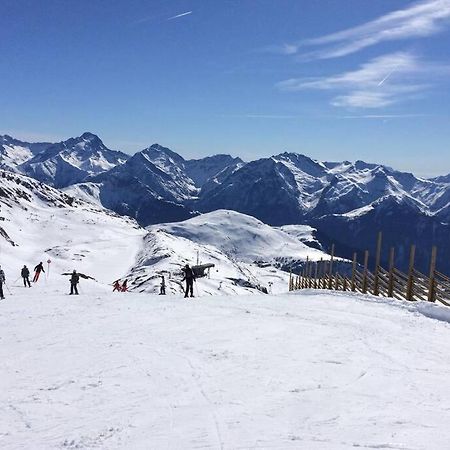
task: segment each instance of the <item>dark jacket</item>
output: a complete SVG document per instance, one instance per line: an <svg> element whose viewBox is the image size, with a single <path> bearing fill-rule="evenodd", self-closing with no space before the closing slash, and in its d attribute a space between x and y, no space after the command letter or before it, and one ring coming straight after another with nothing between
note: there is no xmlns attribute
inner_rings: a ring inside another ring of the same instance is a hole
<svg viewBox="0 0 450 450"><path fill-rule="evenodd" d="M34 269L35 272L41 272L41 271L45 273L45 271L42 263L38 264Z"/></svg>
<svg viewBox="0 0 450 450"><path fill-rule="evenodd" d="M23 267L25 268L22 268L21 272L21 276L24 278L28 278L30 274L29 269L27 267Z"/></svg>
<svg viewBox="0 0 450 450"><path fill-rule="evenodd" d="M70 280L70 283L73 285L75 285L79 283L79 278L80 278L78 274L76 273L72 273Z"/></svg>
<svg viewBox="0 0 450 450"><path fill-rule="evenodd" d="M0 271L0 283L4 283L5 281L6 280L4 271L1 268Z"/></svg>
<svg viewBox="0 0 450 450"><path fill-rule="evenodd" d="M183 280L195 280L195 276L194 272L191 267L185 267L184 269L183 267L184 276Z"/></svg>

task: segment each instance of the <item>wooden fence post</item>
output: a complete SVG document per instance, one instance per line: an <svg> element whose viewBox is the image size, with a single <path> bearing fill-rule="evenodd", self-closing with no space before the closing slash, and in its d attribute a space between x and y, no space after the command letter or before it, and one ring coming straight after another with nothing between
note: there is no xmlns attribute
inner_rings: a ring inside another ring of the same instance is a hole
<svg viewBox="0 0 450 450"><path fill-rule="evenodd" d="M322 279L321 283L322 289L326 289L327 287L327 277L326 279L327 273L327 262L328 261L324 260L322 265L322 269L321 278Z"/></svg>
<svg viewBox="0 0 450 450"><path fill-rule="evenodd" d="M430 266L429 284L428 295L428 301L433 302L435 301L435 286L436 282L435 278L437 253L437 247L433 245L432 250Z"/></svg>
<svg viewBox="0 0 450 450"><path fill-rule="evenodd" d="M312 279L313 267L313 263L311 260L309 265L308 280L308 288L311 289L312 287Z"/></svg>
<svg viewBox="0 0 450 450"><path fill-rule="evenodd" d="M292 279L292 269L290 269L289 278L289 291L292 291L293 290Z"/></svg>
<svg viewBox="0 0 450 450"><path fill-rule="evenodd" d="M321 283L322 279L323 265L323 260L322 256L319 263L318 280L318 288L320 289L322 288Z"/></svg>
<svg viewBox="0 0 450 450"><path fill-rule="evenodd" d="M389 271L388 292L388 297L393 297L394 287L394 274L395 254L395 248L391 247L390 251L389 260Z"/></svg>
<svg viewBox="0 0 450 450"><path fill-rule="evenodd" d="M415 251L415 245L411 245L410 254L408 277L406 295L406 299L410 301L412 301L414 296L414 273Z"/></svg>
<svg viewBox="0 0 450 450"><path fill-rule="evenodd" d="M381 258L382 235L382 232L379 232L378 235L376 253L375 271L374 274L374 283L373 294L377 296L379 295L379 273Z"/></svg>
<svg viewBox="0 0 450 450"><path fill-rule="evenodd" d="M335 248L335 244L332 244L331 251L331 255L329 265L329 272L328 285L328 289L332 289L333 285L332 273L333 267L334 254Z"/></svg>
<svg viewBox="0 0 450 450"><path fill-rule="evenodd" d="M355 282L356 276L357 258L357 254L358 253L354 252L353 257L352 269L351 286L351 291L355 292L354 291L356 290L356 286Z"/></svg>
<svg viewBox="0 0 450 450"><path fill-rule="evenodd" d="M367 289L368 273L368 268L369 252L370 251L366 250L364 256L364 271L363 276L362 291L363 293L367 293Z"/></svg>
<svg viewBox="0 0 450 450"><path fill-rule="evenodd" d="M307 288L308 279L307 281L308 273L309 261L309 257L307 257L306 263L304 269L304 274L302 287L305 288Z"/></svg>
<svg viewBox="0 0 450 450"><path fill-rule="evenodd" d="M319 262L315 261L315 265L314 280L314 289L317 289L318 288L317 284L318 274L318 263Z"/></svg>

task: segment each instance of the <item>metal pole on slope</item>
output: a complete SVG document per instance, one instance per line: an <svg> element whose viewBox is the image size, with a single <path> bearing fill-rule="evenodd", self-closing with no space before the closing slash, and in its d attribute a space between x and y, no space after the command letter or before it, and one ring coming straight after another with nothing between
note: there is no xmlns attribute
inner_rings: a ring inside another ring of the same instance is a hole
<svg viewBox="0 0 450 450"><path fill-rule="evenodd" d="M4 284L6 288L7 292L8 290L9 295L13 295L6 282Z"/></svg>

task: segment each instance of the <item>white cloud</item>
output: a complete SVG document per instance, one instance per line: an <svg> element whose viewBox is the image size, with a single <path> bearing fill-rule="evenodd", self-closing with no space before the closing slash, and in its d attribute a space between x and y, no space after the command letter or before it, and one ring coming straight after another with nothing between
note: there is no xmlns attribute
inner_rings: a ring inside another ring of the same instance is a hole
<svg viewBox="0 0 450 450"><path fill-rule="evenodd" d="M381 42L429 36L439 32L443 29L445 24L450 23L450 0L428 0L412 4L409 8L392 12L364 24L338 32L311 39L304 40L294 44L284 44L277 48L278 52L289 55L297 54L306 59L324 59L342 57L356 52L367 47L375 45Z"/></svg>
<svg viewBox="0 0 450 450"><path fill-rule="evenodd" d="M448 74L450 68L422 61L414 54L406 52L397 52L375 58L362 65L356 70L326 77L289 79L276 84L280 90L287 91L321 90L326 91L336 91L337 95L330 100L332 105L341 107L362 108L382 108L416 96L425 90L430 86L428 79L430 75Z"/></svg>

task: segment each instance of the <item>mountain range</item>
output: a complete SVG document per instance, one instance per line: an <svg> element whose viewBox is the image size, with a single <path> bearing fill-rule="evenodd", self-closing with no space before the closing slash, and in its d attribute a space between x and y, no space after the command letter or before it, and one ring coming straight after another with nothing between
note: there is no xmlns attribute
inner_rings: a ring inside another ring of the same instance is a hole
<svg viewBox="0 0 450 450"><path fill-rule="evenodd" d="M307 224L317 229L317 237L326 249L334 242L339 255L348 257L367 248L373 253L377 231L384 231L383 258L387 258L388 246L397 247L397 264L402 268L406 267L409 244L417 244L417 265L425 272L432 244L439 246L439 266L441 271L450 272L446 256L450 249L450 175L429 179L425 179L381 165L361 161L321 162L300 154L286 152L249 162L226 155L216 155L191 161L161 145L155 144L131 156L107 148L98 137L91 133L85 133L79 137L55 144L44 143L32 144L18 141L8 136L0 136L0 152L3 167L28 175L54 187L61 188L70 195L99 204L120 214L134 217L142 226L184 220L202 213L223 209L232 210L250 215L270 225Z"/></svg>

